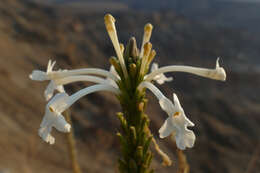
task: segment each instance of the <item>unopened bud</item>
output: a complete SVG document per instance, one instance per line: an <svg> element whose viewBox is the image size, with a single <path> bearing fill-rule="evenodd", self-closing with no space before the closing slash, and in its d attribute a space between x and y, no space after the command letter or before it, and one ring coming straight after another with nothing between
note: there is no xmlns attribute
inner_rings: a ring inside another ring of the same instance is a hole
<svg viewBox="0 0 260 173"><path fill-rule="evenodd" d="M121 42L120 45L120 49L123 55L124 51L124 46Z"/></svg>
<svg viewBox="0 0 260 173"><path fill-rule="evenodd" d="M148 57L148 56L150 53L152 46L153 45L149 42L147 42L146 44L145 42L144 49L144 57Z"/></svg>
<svg viewBox="0 0 260 173"><path fill-rule="evenodd" d="M122 71L121 68L119 61L116 59L118 58L112 57L109 59L110 64L114 66L114 67L117 72L121 72Z"/></svg>
<svg viewBox="0 0 260 173"><path fill-rule="evenodd" d="M129 67L130 73L130 75L134 78L136 74L136 70L137 72L136 68L136 64L132 63L131 63Z"/></svg>
<svg viewBox="0 0 260 173"><path fill-rule="evenodd" d="M146 34L151 34L152 32L153 27L151 23L147 23L144 28L145 35Z"/></svg>
<svg viewBox="0 0 260 173"><path fill-rule="evenodd" d="M144 45L148 42L149 42L151 37L153 26L149 23L145 25L144 30L143 40L142 43L140 55L140 58L142 58L144 53Z"/></svg>
<svg viewBox="0 0 260 173"><path fill-rule="evenodd" d="M138 105L138 110L142 112L144 111L144 104L145 106L144 102L140 102Z"/></svg>
<svg viewBox="0 0 260 173"><path fill-rule="evenodd" d="M116 20L115 19L111 14L106 14L104 17L105 25L108 32L115 31L115 29L114 24Z"/></svg>
<svg viewBox="0 0 260 173"><path fill-rule="evenodd" d="M156 55L156 51L153 49L150 53L148 59L148 63L150 64L153 60Z"/></svg>
<svg viewBox="0 0 260 173"><path fill-rule="evenodd" d="M133 37L131 37L128 42L127 47L125 53L125 58L130 57L132 57L134 61L136 61L136 57L137 58L139 54L136 42L136 39Z"/></svg>

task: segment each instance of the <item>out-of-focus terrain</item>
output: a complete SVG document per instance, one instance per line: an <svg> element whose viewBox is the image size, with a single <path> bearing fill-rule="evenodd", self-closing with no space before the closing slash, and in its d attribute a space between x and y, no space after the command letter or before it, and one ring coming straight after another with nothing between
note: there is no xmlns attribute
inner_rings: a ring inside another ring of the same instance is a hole
<svg viewBox="0 0 260 173"><path fill-rule="evenodd" d="M257 33L252 34L248 30L238 29L210 24L179 15L172 10L158 11L136 11L117 1L113 1L113 14L117 20L117 25L120 41L125 44L130 36L136 36L140 46L144 23L151 22L154 26L154 32L151 40L157 52L156 60L160 65L177 64L183 64L214 68L216 57L221 56L221 63L227 71L227 79L225 83L179 73L169 75L174 75L174 81L159 87L171 98L172 92L177 93L187 115L196 125L193 129L197 137L196 143L193 149L186 150L192 173L210 172L235 173L246 173L244 172L256 173L260 171L260 158L255 154L260 145L259 135L260 129L260 95L259 88L260 84L259 39ZM56 141L55 145L51 146L45 143L38 137L37 132L44 113L45 103L43 92L48 82L37 82L29 80L28 76L33 69L45 70L48 60L52 59L57 61L56 69L60 68L67 69L89 67L97 67L109 69L108 57L115 55L103 22L103 17L110 7L103 4L104 11L86 7L79 10L77 4L66 6L59 6L19 0L0 0L0 7L0 123L0 172L11 173L71 172L69 160L67 155L65 135L53 131ZM115 171L119 148L118 139L114 136L119 128L119 123L115 115L120 109L117 101L112 95L103 92L87 96L72 107L73 122L75 127L79 159L83 172L93 173L98 172L111 173ZM167 115L160 109L156 99L149 94L149 104L147 112L151 119L151 128L161 147L168 152L175 164L167 169L160 165L161 159L155 152L155 159L152 166L159 172L164 173L175 172L177 163L175 149L170 140L158 140L158 131ZM91 83L79 83L65 87L70 94L90 84Z"/></svg>

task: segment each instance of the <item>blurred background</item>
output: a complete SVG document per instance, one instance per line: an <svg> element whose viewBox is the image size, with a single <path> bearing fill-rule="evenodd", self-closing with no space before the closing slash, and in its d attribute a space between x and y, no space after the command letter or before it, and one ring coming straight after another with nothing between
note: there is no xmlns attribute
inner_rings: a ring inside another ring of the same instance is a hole
<svg viewBox="0 0 260 173"><path fill-rule="evenodd" d="M185 151L191 168L191 173L260 173L260 142L259 138L260 128L260 48L260 0L149 0L144 1L134 0L23 0L0 0L0 137L0 173L33 173L60 172L67 173L72 172L68 155L65 135L52 130L57 142L51 146L42 141L37 133L41 121L43 116L46 102L42 94L48 82L39 82L31 81L28 76L34 69L45 70L49 59L57 61L56 69L71 69L89 67L109 68L108 58L115 54L103 22L103 17L107 12L112 13L116 20L120 42L126 44L130 36L135 36L140 46L143 32L143 26L150 21L154 27L151 41L157 53L155 61L161 65L180 64L214 68L216 57L221 57L220 63L227 71L227 82L214 81L182 73L166 74L174 77L174 81L159 87L170 99L173 92L177 93L187 115L196 125L193 129L197 137L194 148ZM87 96L72 106L72 117L77 143L79 162L83 172L94 173L115 173L119 149L119 143L115 134L119 128L119 122L115 115L120 109L118 101L109 93L102 92ZM152 166L158 173L176 173L177 158L174 144L168 139L164 140L158 139L158 130L167 116L160 108L156 98L148 93L149 103L147 113L151 120L151 128L162 149L168 153L173 160L173 166L164 168L160 165L161 159L156 153ZM77 83L65 87L70 94L90 84L91 83Z"/></svg>

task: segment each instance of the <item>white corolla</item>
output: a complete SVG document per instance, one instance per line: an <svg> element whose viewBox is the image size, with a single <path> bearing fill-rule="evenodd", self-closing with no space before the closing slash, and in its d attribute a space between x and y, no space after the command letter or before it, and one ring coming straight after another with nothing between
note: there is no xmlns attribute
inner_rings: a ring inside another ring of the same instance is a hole
<svg viewBox="0 0 260 173"><path fill-rule="evenodd" d="M167 113L169 117L167 118L162 126L159 130L160 138L164 138L167 137L172 134L175 136L177 147L183 150L187 147L189 148L193 147L195 140L195 136L193 132L186 127L193 126L195 125L187 118L181 105L176 94L173 94L173 103L167 98L162 98L159 102L162 109Z"/></svg>
<svg viewBox="0 0 260 173"><path fill-rule="evenodd" d="M66 93L62 92L64 93L60 93L54 96L51 101L47 104L45 110L45 114L42 121L40 125L40 128L38 132L40 137L46 142L50 144L54 144L55 143L55 139L51 134L52 129L53 127L57 129L58 131L63 132L70 132L71 125L67 123L65 119L61 113L62 113L62 109L61 111L59 108L69 96Z"/></svg>

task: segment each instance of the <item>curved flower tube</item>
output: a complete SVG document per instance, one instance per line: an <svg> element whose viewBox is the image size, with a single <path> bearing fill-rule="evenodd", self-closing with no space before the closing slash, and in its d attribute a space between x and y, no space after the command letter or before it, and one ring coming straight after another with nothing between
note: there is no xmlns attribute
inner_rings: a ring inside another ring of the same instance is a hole
<svg viewBox="0 0 260 173"><path fill-rule="evenodd" d="M44 93L45 97L47 101L52 97L55 90L59 91L60 92L65 92L63 86L64 85L69 84L75 82L84 81L98 83L108 83L108 81L102 78L93 76L83 75L78 75L74 76L70 76L62 78L59 78L51 80ZM110 80L114 81L111 79L110 79Z"/></svg>
<svg viewBox="0 0 260 173"><path fill-rule="evenodd" d="M65 92L61 93L57 93L49 102L46 106L45 110L45 114L39 129L39 136L46 142L50 144L54 144L55 142L55 138L50 134L52 130L52 127L54 127L61 132L69 132L71 127L71 125L67 123L61 113L65 111L67 109L75 102L82 97L91 93L99 91L109 91L119 95L120 91L118 89L106 84L98 84L81 90L70 96L66 93Z"/></svg>
<svg viewBox="0 0 260 173"><path fill-rule="evenodd" d="M216 67L215 69L211 69L194 67L177 65L168 66L162 67L157 70L154 71L147 75L145 79L146 81L150 81L154 79L157 75L168 72L185 72L194 74L200 76L212 79L224 81L226 80L226 73L224 69L225 68L220 67L219 64L219 57L216 61Z"/></svg>
<svg viewBox="0 0 260 173"><path fill-rule="evenodd" d="M54 79L66 77L74 75L85 75L87 74L98 75L110 78L116 81L117 80L118 80L117 76L116 76L108 71L102 69L94 68L85 68L74 70L62 70L54 71L52 70L55 64L55 60L52 64L50 59L48 65L46 72L38 70L33 70L33 72L29 75L30 79L38 81L52 80Z"/></svg>
<svg viewBox="0 0 260 173"><path fill-rule="evenodd" d="M59 106L58 106L55 108L62 112L66 110L67 109L78 100L83 97L91 93L93 93L99 91L108 91L114 93L115 95L119 95L120 94L120 90L119 89L114 87L110 85L104 84L99 84L95 85L92 86L88 87L87 87L78 91L70 96L69 97L68 99L64 99L63 103L61 105L59 102ZM50 107L52 107L51 105Z"/></svg>
<svg viewBox="0 0 260 173"><path fill-rule="evenodd" d="M167 113L169 117L168 117L163 125L159 130L160 138L164 138L168 136L173 133L174 135L175 133L175 138L177 146L179 149L183 150L187 147L189 148L193 147L195 141L195 137L194 132L186 128L189 126L194 126L194 125L186 116L183 109L180 104L180 103L176 94L173 94L173 98L174 104L162 94L158 88L151 83L150 82L146 82L144 81L139 85L139 89L148 88L157 98L162 109L163 110Z"/></svg>

